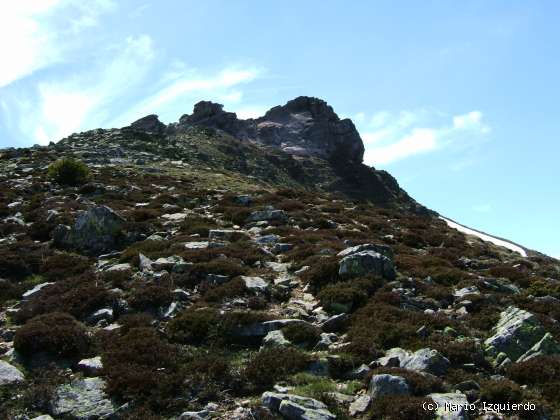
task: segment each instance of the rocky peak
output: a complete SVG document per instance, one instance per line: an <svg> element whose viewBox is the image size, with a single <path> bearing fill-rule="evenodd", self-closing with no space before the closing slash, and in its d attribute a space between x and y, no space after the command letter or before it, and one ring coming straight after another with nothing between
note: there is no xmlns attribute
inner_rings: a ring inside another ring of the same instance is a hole
<svg viewBox="0 0 560 420"><path fill-rule="evenodd" d="M130 127L135 130L142 131L150 133L155 133L160 134L164 132L167 126L164 123L160 122L158 116L154 114L151 114L146 116L139 119L131 124Z"/></svg>
<svg viewBox="0 0 560 420"><path fill-rule="evenodd" d="M278 147L289 153L297 155L310 155L340 162L347 162L361 163L363 159L364 148L363 143L352 121L348 119L340 119L331 106L321 99L311 97L301 96L290 101L284 105L273 107L261 118L244 120L238 119L236 113L223 111L223 105L207 101L197 102L191 115L183 115L179 121L179 127L198 125L222 130L237 138L244 140L250 140L264 144Z"/></svg>

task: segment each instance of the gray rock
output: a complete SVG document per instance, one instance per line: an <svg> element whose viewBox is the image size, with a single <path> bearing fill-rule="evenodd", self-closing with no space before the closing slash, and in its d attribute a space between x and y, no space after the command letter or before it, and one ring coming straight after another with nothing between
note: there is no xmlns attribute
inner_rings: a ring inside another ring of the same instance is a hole
<svg viewBox="0 0 560 420"><path fill-rule="evenodd" d="M113 310L110 308L104 308L98 310L88 317L88 323L93 325L97 323L102 320L106 321L109 323L113 322L114 317Z"/></svg>
<svg viewBox="0 0 560 420"><path fill-rule="evenodd" d="M351 371L348 375L348 379L355 380L362 380L366 378L371 371L371 370L367 365L363 364L356 368Z"/></svg>
<svg viewBox="0 0 560 420"><path fill-rule="evenodd" d="M247 236L243 230L223 229L214 229L209 231L209 239L212 241L216 241L231 240L235 237L243 236Z"/></svg>
<svg viewBox="0 0 560 420"><path fill-rule="evenodd" d="M279 413L283 415L286 419L293 420L335 420L336 416L326 409L317 409L309 408L305 406L289 400L283 400L280 404Z"/></svg>
<svg viewBox="0 0 560 420"><path fill-rule="evenodd" d="M98 376L101 371L103 367L102 361L100 356L91 358L79 360L77 367L88 375L93 376Z"/></svg>
<svg viewBox="0 0 560 420"><path fill-rule="evenodd" d="M29 420L55 420L49 415L40 415L42 416L35 417Z"/></svg>
<svg viewBox="0 0 560 420"><path fill-rule="evenodd" d="M263 346L268 347L280 347L287 346L291 345L291 342L285 338L283 333L279 330L275 330L269 332L263 339Z"/></svg>
<svg viewBox="0 0 560 420"><path fill-rule="evenodd" d="M204 249L209 247L209 242L207 241L194 241L192 242L188 242L184 244L185 248L190 249Z"/></svg>
<svg viewBox="0 0 560 420"><path fill-rule="evenodd" d="M404 378L387 374L381 374L379 375L375 375L371 378L368 390L369 395L374 399L384 396L403 395L409 395L410 392L408 384Z"/></svg>
<svg viewBox="0 0 560 420"><path fill-rule="evenodd" d="M283 253L289 251L293 248L293 244L287 243L277 243L273 246L272 251L273 253L278 254Z"/></svg>
<svg viewBox="0 0 560 420"><path fill-rule="evenodd" d="M288 220L287 214L284 210L280 210L269 208L268 209L257 211L251 213L247 220L248 222L269 221L277 221L284 222Z"/></svg>
<svg viewBox="0 0 560 420"><path fill-rule="evenodd" d="M438 419L447 420L459 420L468 419L468 412L465 408L468 402L466 395L459 393L434 393L428 395L438 406L436 413Z"/></svg>
<svg viewBox="0 0 560 420"><path fill-rule="evenodd" d="M143 254L139 252L139 267L141 271L152 271L153 269L152 264L152 260L147 257Z"/></svg>
<svg viewBox="0 0 560 420"><path fill-rule="evenodd" d="M493 335L484 341L485 353L492 358L495 365L504 365L509 362L516 362L530 359L539 355L555 354L560 353L560 348L551 335L545 331L533 314L524 310L511 306L500 314L500 319L492 331Z"/></svg>
<svg viewBox="0 0 560 420"><path fill-rule="evenodd" d="M349 410L349 414L353 417L365 413L369 407L371 403L371 397L368 395L362 395L354 400L350 405Z"/></svg>
<svg viewBox="0 0 560 420"><path fill-rule="evenodd" d="M72 229L62 225L57 226L53 232L53 241L55 245L64 248L69 248L96 255L115 249L118 245L118 240L122 233L125 221L122 217L106 206L97 206L79 214Z"/></svg>
<svg viewBox="0 0 560 420"><path fill-rule="evenodd" d="M469 295L480 295L480 293L479 289L475 286L469 286L471 287L467 287L457 290L456 289L453 293L454 297L460 300L466 296Z"/></svg>
<svg viewBox="0 0 560 420"><path fill-rule="evenodd" d="M107 271L124 271L131 270L132 268L132 266L128 263L122 263L120 264L116 264L108 268Z"/></svg>
<svg viewBox="0 0 560 420"><path fill-rule="evenodd" d="M344 329L349 322L350 316L344 312L340 314L334 315L330 317L320 325L324 332L338 332Z"/></svg>
<svg viewBox="0 0 560 420"><path fill-rule="evenodd" d="M58 416L67 416L79 420L86 420L98 418L108 417L114 413L117 407L114 403L109 400L104 390L106 384L100 377L77 380L69 384L62 385L57 388L51 409L53 415Z"/></svg>
<svg viewBox="0 0 560 420"><path fill-rule="evenodd" d="M299 319L280 319L274 320L261 322L250 325L242 328L237 331L237 335L247 337L254 337L265 336L271 331L278 330L286 326L291 325L312 325L307 322L303 320Z"/></svg>
<svg viewBox="0 0 560 420"><path fill-rule="evenodd" d="M27 290L26 292L22 294L22 297L25 301L25 299L29 299L30 297L38 292L45 287L54 284L53 282L46 282L38 284L31 289Z"/></svg>
<svg viewBox="0 0 560 420"><path fill-rule="evenodd" d="M130 128L139 131L156 134L161 134L165 132L166 126L165 124L159 121L158 116L154 114L150 114L134 122L130 126Z"/></svg>
<svg viewBox="0 0 560 420"><path fill-rule="evenodd" d="M373 251L381 254L392 260L394 258L394 254L392 248L388 246L384 245L368 243L347 248L337 254L338 257L345 257L359 252L366 251Z"/></svg>
<svg viewBox="0 0 560 420"><path fill-rule="evenodd" d="M357 277L369 275L376 275L381 276L389 280L394 280L396 275L392 261L386 256L374 251L361 251L349 255L343 258L342 259L339 264L339 275L349 277Z"/></svg>
<svg viewBox="0 0 560 420"><path fill-rule="evenodd" d="M392 348L387 351L384 357L378 359L378 363L382 366L386 366L399 367L412 370L429 373L435 375L441 375L445 374L450 364L449 360L442 355L437 351L432 349L426 348L421 349L413 353L400 348Z"/></svg>
<svg viewBox="0 0 560 420"><path fill-rule="evenodd" d="M192 263L187 263L182 257L175 255L168 257L162 257L152 262L152 266L154 270L158 271L162 270L166 270L172 272L181 273L186 271L188 267L192 265Z"/></svg>
<svg viewBox="0 0 560 420"><path fill-rule="evenodd" d="M0 386L13 384L25 381L24 380L24 375L19 369L12 365L4 361L0 360Z"/></svg>
<svg viewBox="0 0 560 420"><path fill-rule="evenodd" d="M240 276L245 285L245 287L251 291L256 292L260 292L262 293L267 291L269 287L269 283L260 277L259 277Z"/></svg>

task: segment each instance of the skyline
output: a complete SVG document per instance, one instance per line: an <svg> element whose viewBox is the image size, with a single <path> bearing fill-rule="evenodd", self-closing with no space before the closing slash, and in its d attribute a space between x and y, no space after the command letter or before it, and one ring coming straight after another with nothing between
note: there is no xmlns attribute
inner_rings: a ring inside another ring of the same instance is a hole
<svg viewBox="0 0 560 420"><path fill-rule="evenodd" d="M261 116L268 109L303 94L326 100L340 116L353 119L366 146L365 163L390 172L417 201L460 223L560 258L558 214L560 208L557 129L559 87L555 77L560 69L557 41L560 37L553 18L560 7L553 2L496 2L470 1L458 6L435 1L422 3L356 2L350 5L338 1L272 4L255 4L249 1L145 2L98 0L83 4L73 0L24 1L0 6L0 50L10 59L0 70L0 147L48 144L77 131L124 126L147 114L155 113L166 123L179 120L198 100L214 100L242 118Z"/></svg>

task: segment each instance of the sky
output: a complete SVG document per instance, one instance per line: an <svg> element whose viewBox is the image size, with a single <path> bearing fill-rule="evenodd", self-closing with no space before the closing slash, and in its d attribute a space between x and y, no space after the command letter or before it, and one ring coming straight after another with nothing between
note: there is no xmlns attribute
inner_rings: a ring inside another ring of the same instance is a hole
<svg viewBox="0 0 560 420"><path fill-rule="evenodd" d="M463 224L560 258L560 143L558 139L560 52L560 3L553 1L375 1L311 0L303 1L181 0L138 1L122 0L22 0L0 3L0 147L22 147L56 141L72 133L92 129L124 126L147 114L156 113L166 123L176 121L200 100L215 100L244 118L261 116L268 109L303 94L325 99L340 116L353 119L366 145L365 163L392 173L407 192L424 205Z"/></svg>

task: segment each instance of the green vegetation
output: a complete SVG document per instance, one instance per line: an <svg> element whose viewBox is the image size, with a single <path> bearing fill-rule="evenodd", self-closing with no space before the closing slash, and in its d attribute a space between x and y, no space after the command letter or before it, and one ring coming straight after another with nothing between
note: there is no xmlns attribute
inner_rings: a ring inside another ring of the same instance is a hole
<svg viewBox="0 0 560 420"><path fill-rule="evenodd" d="M66 157L56 161L49 166L48 173L49 178L62 185L69 186L78 186L84 184L88 179L90 175L89 168L81 161L70 157Z"/></svg>

